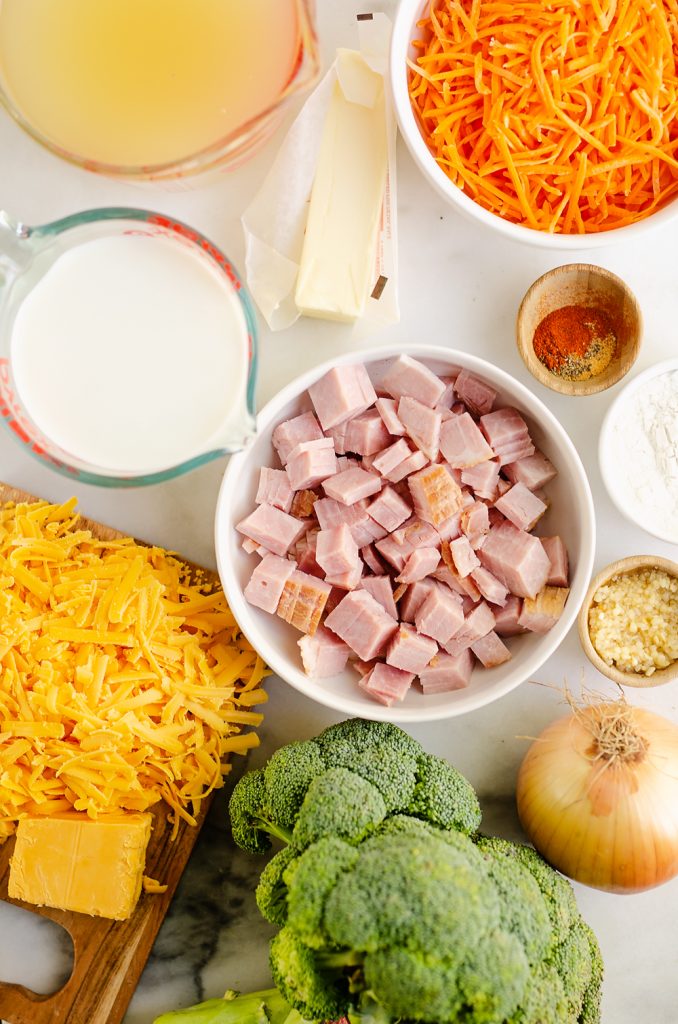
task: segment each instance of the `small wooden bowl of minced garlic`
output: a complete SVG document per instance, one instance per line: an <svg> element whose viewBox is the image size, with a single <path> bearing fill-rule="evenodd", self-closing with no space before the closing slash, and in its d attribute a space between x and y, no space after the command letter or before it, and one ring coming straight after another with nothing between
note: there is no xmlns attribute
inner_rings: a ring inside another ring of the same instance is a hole
<svg viewBox="0 0 678 1024"><path fill-rule="evenodd" d="M592 580L578 616L579 637L584 651L595 668L621 686L653 687L678 679L678 563L658 556L633 556L610 564Z"/></svg>
<svg viewBox="0 0 678 1024"><path fill-rule="evenodd" d="M548 388L568 396L586 396L609 388L623 378L636 360L642 340L642 315L636 298L624 281L606 269L591 264L568 264L553 269L535 281L524 296L517 316L517 346L523 361L534 377Z"/></svg>

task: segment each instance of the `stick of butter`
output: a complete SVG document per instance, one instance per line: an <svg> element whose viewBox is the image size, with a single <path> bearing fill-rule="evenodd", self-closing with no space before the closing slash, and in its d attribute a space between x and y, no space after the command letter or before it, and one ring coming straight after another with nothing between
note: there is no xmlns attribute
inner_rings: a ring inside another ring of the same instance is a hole
<svg viewBox="0 0 678 1024"><path fill-rule="evenodd" d="M294 302L304 315L351 322L362 315L368 298L375 284L374 274L377 239L387 174L388 152L386 101L383 77L372 70L358 51L339 50L336 64L337 76L325 121L312 193Z"/></svg>
<svg viewBox="0 0 678 1024"><path fill-rule="evenodd" d="M8 889L9 896L29 903L125 921L132 914L140 895L147 847L151 832L152 817L150 813L115 814L95 820L74 811L49 817L20 819L17 827L15 848L11 861Z"/></svg>

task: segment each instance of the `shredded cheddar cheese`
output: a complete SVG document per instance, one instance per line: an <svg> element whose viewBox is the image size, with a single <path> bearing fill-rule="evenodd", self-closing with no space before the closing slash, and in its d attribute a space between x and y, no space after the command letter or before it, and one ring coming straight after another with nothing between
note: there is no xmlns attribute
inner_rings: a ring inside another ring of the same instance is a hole
<svg viewBox="0 0 678 1024"><path fill-rule="evenodd" d="M162 799L172 807L175 831L181 818L192 824L203 797L222 784L228 769L227 756L259 745L256 734L241 729L259 724L263 716L253 709L268 698L260 683L269 670L241 634L220 589L196 581L177 558L160 548L141 546L131 539L100 540L79 525L74 499L60 507L43 502L0 506L0 841L12 833L21 817L51 815L74 809L94 818L122 810L143 811Z"/></svg>
<svg viewBox="0 0 678 1024"><path fill-rule="evenodd" d="M506 219L542 231L570 234L596 232L626 225L646 217L678 194L678 0L431 0L427 15L419 24L416 61L409 61L411 101L424 138L441 169L476 203Z"/></svg>

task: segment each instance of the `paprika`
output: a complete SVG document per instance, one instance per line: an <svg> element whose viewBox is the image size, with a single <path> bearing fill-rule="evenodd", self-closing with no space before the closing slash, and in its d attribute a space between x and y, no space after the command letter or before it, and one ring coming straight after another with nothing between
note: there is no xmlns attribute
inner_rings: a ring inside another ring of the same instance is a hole
<svg viewBox="0 0 678 1024"><path fill-rule="evenodd" d="M598 375L608 366L616 351L617 339L613 325L607 313L600 308L569 305L552 311L539 323L534 334L533 345L535 355L551 372L566 379L576 381L586 380Z"/></svg>

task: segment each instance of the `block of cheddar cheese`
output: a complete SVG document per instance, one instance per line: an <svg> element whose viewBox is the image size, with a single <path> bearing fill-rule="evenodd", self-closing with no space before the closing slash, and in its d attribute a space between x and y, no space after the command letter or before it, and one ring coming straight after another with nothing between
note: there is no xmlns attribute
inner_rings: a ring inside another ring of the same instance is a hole
<svg viewBox="0 0 678 1024"><path fill-rule="evenodd" d="M152 817L150 813L116 814L94 820L82 814L68 812L50 817L23 818L18 822L15 848L11 861L8 891L10 897L34 904L124 921L130 917L138 901L142 885L147 847L151 831Z"/></svg>

